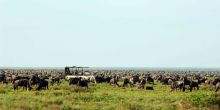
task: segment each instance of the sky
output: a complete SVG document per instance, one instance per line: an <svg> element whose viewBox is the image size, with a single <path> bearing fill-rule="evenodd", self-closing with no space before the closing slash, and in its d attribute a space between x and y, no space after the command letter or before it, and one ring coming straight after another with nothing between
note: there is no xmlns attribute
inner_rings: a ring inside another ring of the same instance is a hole
<svg viewBox="0 0 220 110"><path fill-rule="evenodd" d="M106 67L193 67L216 68L220 67L220 0L128 0L0 0L0 67L61 67L74 65L79 66Z"/></svg>

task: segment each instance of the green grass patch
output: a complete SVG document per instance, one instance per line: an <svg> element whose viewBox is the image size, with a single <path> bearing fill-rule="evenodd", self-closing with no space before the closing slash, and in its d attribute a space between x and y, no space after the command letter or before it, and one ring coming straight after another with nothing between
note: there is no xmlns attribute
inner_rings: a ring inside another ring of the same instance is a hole
<svg viewBox="0 0 220 110"><path fill-rule="evenodd" d="M190 91L188 90L185 92L176 91L170 92L170 87L162 85L159 83L155 83L153 91L149 90L138 90L136 84L134 88L127 87L123 88L118 86L118 88L113 85L107 84L106 83L100 84L90 84L88 89L73 86L69 86L67 82L63 81L60 85L49 86L49 90L35 91L36 90L26 91L21 88L18 90L14 91L11 84L6 85L0 84L0 106L1 110L160 110L193 109L214 109L218 110L220 107L220 94L213 92L212 86L202 85L199 91L188 92Z"/></svg>

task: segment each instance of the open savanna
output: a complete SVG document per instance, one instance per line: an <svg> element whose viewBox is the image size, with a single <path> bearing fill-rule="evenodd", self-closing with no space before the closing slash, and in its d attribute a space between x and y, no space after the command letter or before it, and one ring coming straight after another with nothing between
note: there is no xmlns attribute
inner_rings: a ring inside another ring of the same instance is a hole
<svg viewBox="0 0 220 110"><path fill-rule="evenodd" d="M189 91L185 92L175 91L171 92L170 86L161 85L160 83L155 83L153 91L147 90L140 90L136 87L132 88L128 87L125 88L119 87L118 88L106 83L98 84L89 83L89 89L85 88L80 88L68 85L68 82L64 81L59 85L49 86L49 90L36 91L36 90L27 91L20 88L18 90L14 91L11 84L0 84L0 110L103 110L164 110L173 110L180 109L184 110L193 109L202 109L220 110L220 93L215 93L210 86L201 85L199 91L193 91L191 94Z"/></svg>

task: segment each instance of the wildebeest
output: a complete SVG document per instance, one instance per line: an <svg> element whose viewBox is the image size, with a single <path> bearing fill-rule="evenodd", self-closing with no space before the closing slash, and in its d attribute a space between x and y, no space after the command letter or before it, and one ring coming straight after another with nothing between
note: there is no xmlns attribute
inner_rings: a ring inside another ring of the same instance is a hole
<svg viewBox="0 0 220 110"><path fill-rule="evenodd" d="M154 84L154 79L152 77L148 76L146 79L147 84L148 83L150 83Z"/></svg>
<svg viewBox="0 0 220 110"><path fill-rule="evenodd" d="M144 89L146 83L146 79L144 78L142 78L138 87L138 89Z"/></svg>
<svg viewBox="0 0 220 110"><path fill-rule="evenodd" d="M0 82L4 82L6 78L5 77L5 73L0 73Z"/></svg>
<svg viewBox="0 0 220 110"><path fill-rule="evenodd" d="M40 79L39 82L39 84L36 90L49 89L48 86L48 81L47 81L44 79Z"/></svg>
<svg viewBox="0 0 220 110"><path fill-rule="evenodd" d="M25 87L27 90L31 90L32 89L30 85L28 80L26 79L21 79L14 81L13 86L14 90L18 89L19 85L21 88L22 86L24 90Z"/></svg>
<svg viewBox="0 0 220 110"><path fill-rule="evenodd" d="M69 85L77 85L78 83L81 79L80 77L75 77L77 78L73 78L69 79Z"/></svg>
<svg viewBox="0 0 220 110"><path fill-rule="evenodd" d="M116 86L117 87L119 87L118 80L118 78L116 76L110 80L110 84L112 84Z"/></svg>
<svg viewBox="0 0 220 110"><path fill-rule="evenodd" d="M32 75L31 77L30 75L29 81L30 85L34 85L39 84L40 80L40 78L36 75Z"/></svg>
<svg viewBox="0 0 220 110"><path fill-rule="evenodd" d="M215 78L212 83L214 85L216 85L219 81L220 83L220 78Z"/></svg>
<svg viewBox="0 0 220 110"><path fill-rule="evenodd" d="M129 81L131 80L127 78L125 78L123 82L123 87L127 86L129 83L130 87L133 87L133 82Z"/></svg>
<svg viewBox="0 0 220 110"><path fill-rule="evenodd" d="M147 85L146 90L154 90L153 86L148 86Z"/></svg>
<svg viewBox="0 0 220 110"><path fill-rule="evenodd" d="M136 75L132 76L133 85L134 84L135 84L140 81L139 76L137 75Z"/></svg>
<svg viewBox="0 0 220 110"><path fill-rule="evenodd" d="M82 77L77 77L75 78L71 78L69 81L69 85L75 85L79 87L87 87L88 89L88 85L89 81L85 79L80 78Z"/></svg>
<svg viewBox="0 0 220 110"><path fill-rule="evenodd" d="M197 88L198 91L199 89L199 83L195 81L191 81L189 87L190 85L190 92L192 92L193 88Z"/></svg>
<svg viewBox="0 0 220 110"><path fill-rule="evenodd" d="M215 87L215 92L217 92L220 88L220 78L215 78L213 82L212 83Z"/></svg>
<svg viewBox="0 0 220 110"><path fill-rule="evenodd" d="M95 76L96 83L100 83L105 82L105 78L101 76Z"/></svg>
<svg viewBox="0 0 220 110"><path fill-rule="evenodd" d="M7 83L12 83L13 79L12 81L12 77L8 76L5 78L5 79L4 83L9 84Z"/></svg>
<svg viewBox="0 0 220 110"><path fill-rule="evenodd" d="M80 80L79 82L78 80L77 86L80 87L87 87L88 89L88 80Z"/></svg>
<svg viewBox="0 0 220 110"><path fill-rule="evenodd" d="M105 82L110 83L110 80L113 79L109 76L106 76L105 78Z"/></svg>
<svg viewBox="0 0 220 110"><path fill-rule="evenodd" d="M193 89L196 88L197 88L198 91L199 89L199 81L197 80L191 80L193 79L189 80L188 79L187 77L184 77L183 80L185 86L188 85L189 85L190 91L191 93Z"/></svg>
<svg viewBox="0 0 220 110"><path fill-rule="evenodd" d="M176 90L179 88L181 92L182 90L184 93L185 89L185 85L183 81L173 81L171 85L171 91Z"/></svg>
<svg viewBox="0 0 220 110"><path fill-rule="evenodd" d="M37 85L39 86L35 89L37 90L48 89L48 81L46 81L46 80L41 78L36 75L34 75L30 77L29 81L30 85Z"/></svg>
<svg viewBox="0 0 220 110"><path fill-rule="evenodd" d="M161 78L160 81L163 85L169 85L169 82L168 81L172 78Z"/></svg>

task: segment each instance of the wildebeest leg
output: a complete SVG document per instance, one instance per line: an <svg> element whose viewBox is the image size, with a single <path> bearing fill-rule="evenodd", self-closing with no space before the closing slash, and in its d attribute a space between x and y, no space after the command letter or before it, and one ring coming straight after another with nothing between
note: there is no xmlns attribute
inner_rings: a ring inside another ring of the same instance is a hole
<svg viewBox="0 0 220 110"><path fill-rule="evenodd" d="M183 86L183 92L185 92L185 86Z"/></svg>
<svg viewBox="0 0 220 110"><path fill-rule="evenodd" d="M131 88L134 87L134 84L130 83L129 83Z"/></svg>
<svg viewBox="0 0 220 110"><path fill-rule="evenodd" d="M216 92L218 92L219 88L220 87L216 87L215 93Z"/></svg>
<svg viewBox="0 0 220 110"><path fill-rule="evenodd" d="M194 87L190 86L190 92L192 92L193 88Z"/></svg>
<svg viewBox="0 0 220 110"><path fill-rule="evenodd" d="M29 84L27 84L26 89L28 92L29 90Z"/></svg>
<svg viewBox="0 0 220 110"><path fill-rule="evenodd" d="M37 89L38 91L42 89L43 88L39 86Z"/></svg>
<svg viewBox="0 0 220 110"><path fill-rule="evenodd" d="M125 83L124 82L123 87L127 87L129 86L127 85L131 83Z"/></svg>
<svg viewBox="0 0 220 110"><path fill-rule="evenodd" d="M13 88L14 88L15 91L17 88L17 86L15 84Z"/></svg>
<svg viewBox="0 0 220 110"><path fill-rule="evenodd" d="M116 83L115 86L118 87L119 87L118 83Z"/></svg>
<svg viewBox="0 0 220 110"><path fill-rule="evenodd" d="M171 84L171 91L170 92L174 91L174 88Z"/></svg>
<svg viewBox="0 0 220 110"><path fill-rule="evenodd" d="M23 90L27 90L28 92L27 87L23 86Z"/></svg>
<svg viewBox="0 0 220 110"><path fill-rule="evenodd" d="M180 85L179 88L181 93L183 86Z"/></svg>
<svg viewBox="0 0 220 110"><path fill-rule="evenodd" d="M49 89L48 85L47 84L46 88Z"/></svg>
<svg viewBox="0 0 220 110"><path fill-rule="evenodd" d="M51 85L52 87L54 84L52 80Z"/></svg>
<svg viewBox="0 0 220 110"><path fill-rule="evenodd" d="M186 86L183 82L182 88L183 92L185 92Z"/></svg>
<svg viewBox="0 0 220 110"><path fill-rule="evenodd" d="M140 89L143 89L143 87L144 86L140 85Z"/></svg>
<svg viewBox="0 0 220 110"><path fill-rule="evenodd" d="M139 88L140 89L144 89L144 85L140 85Z"/></svg>

